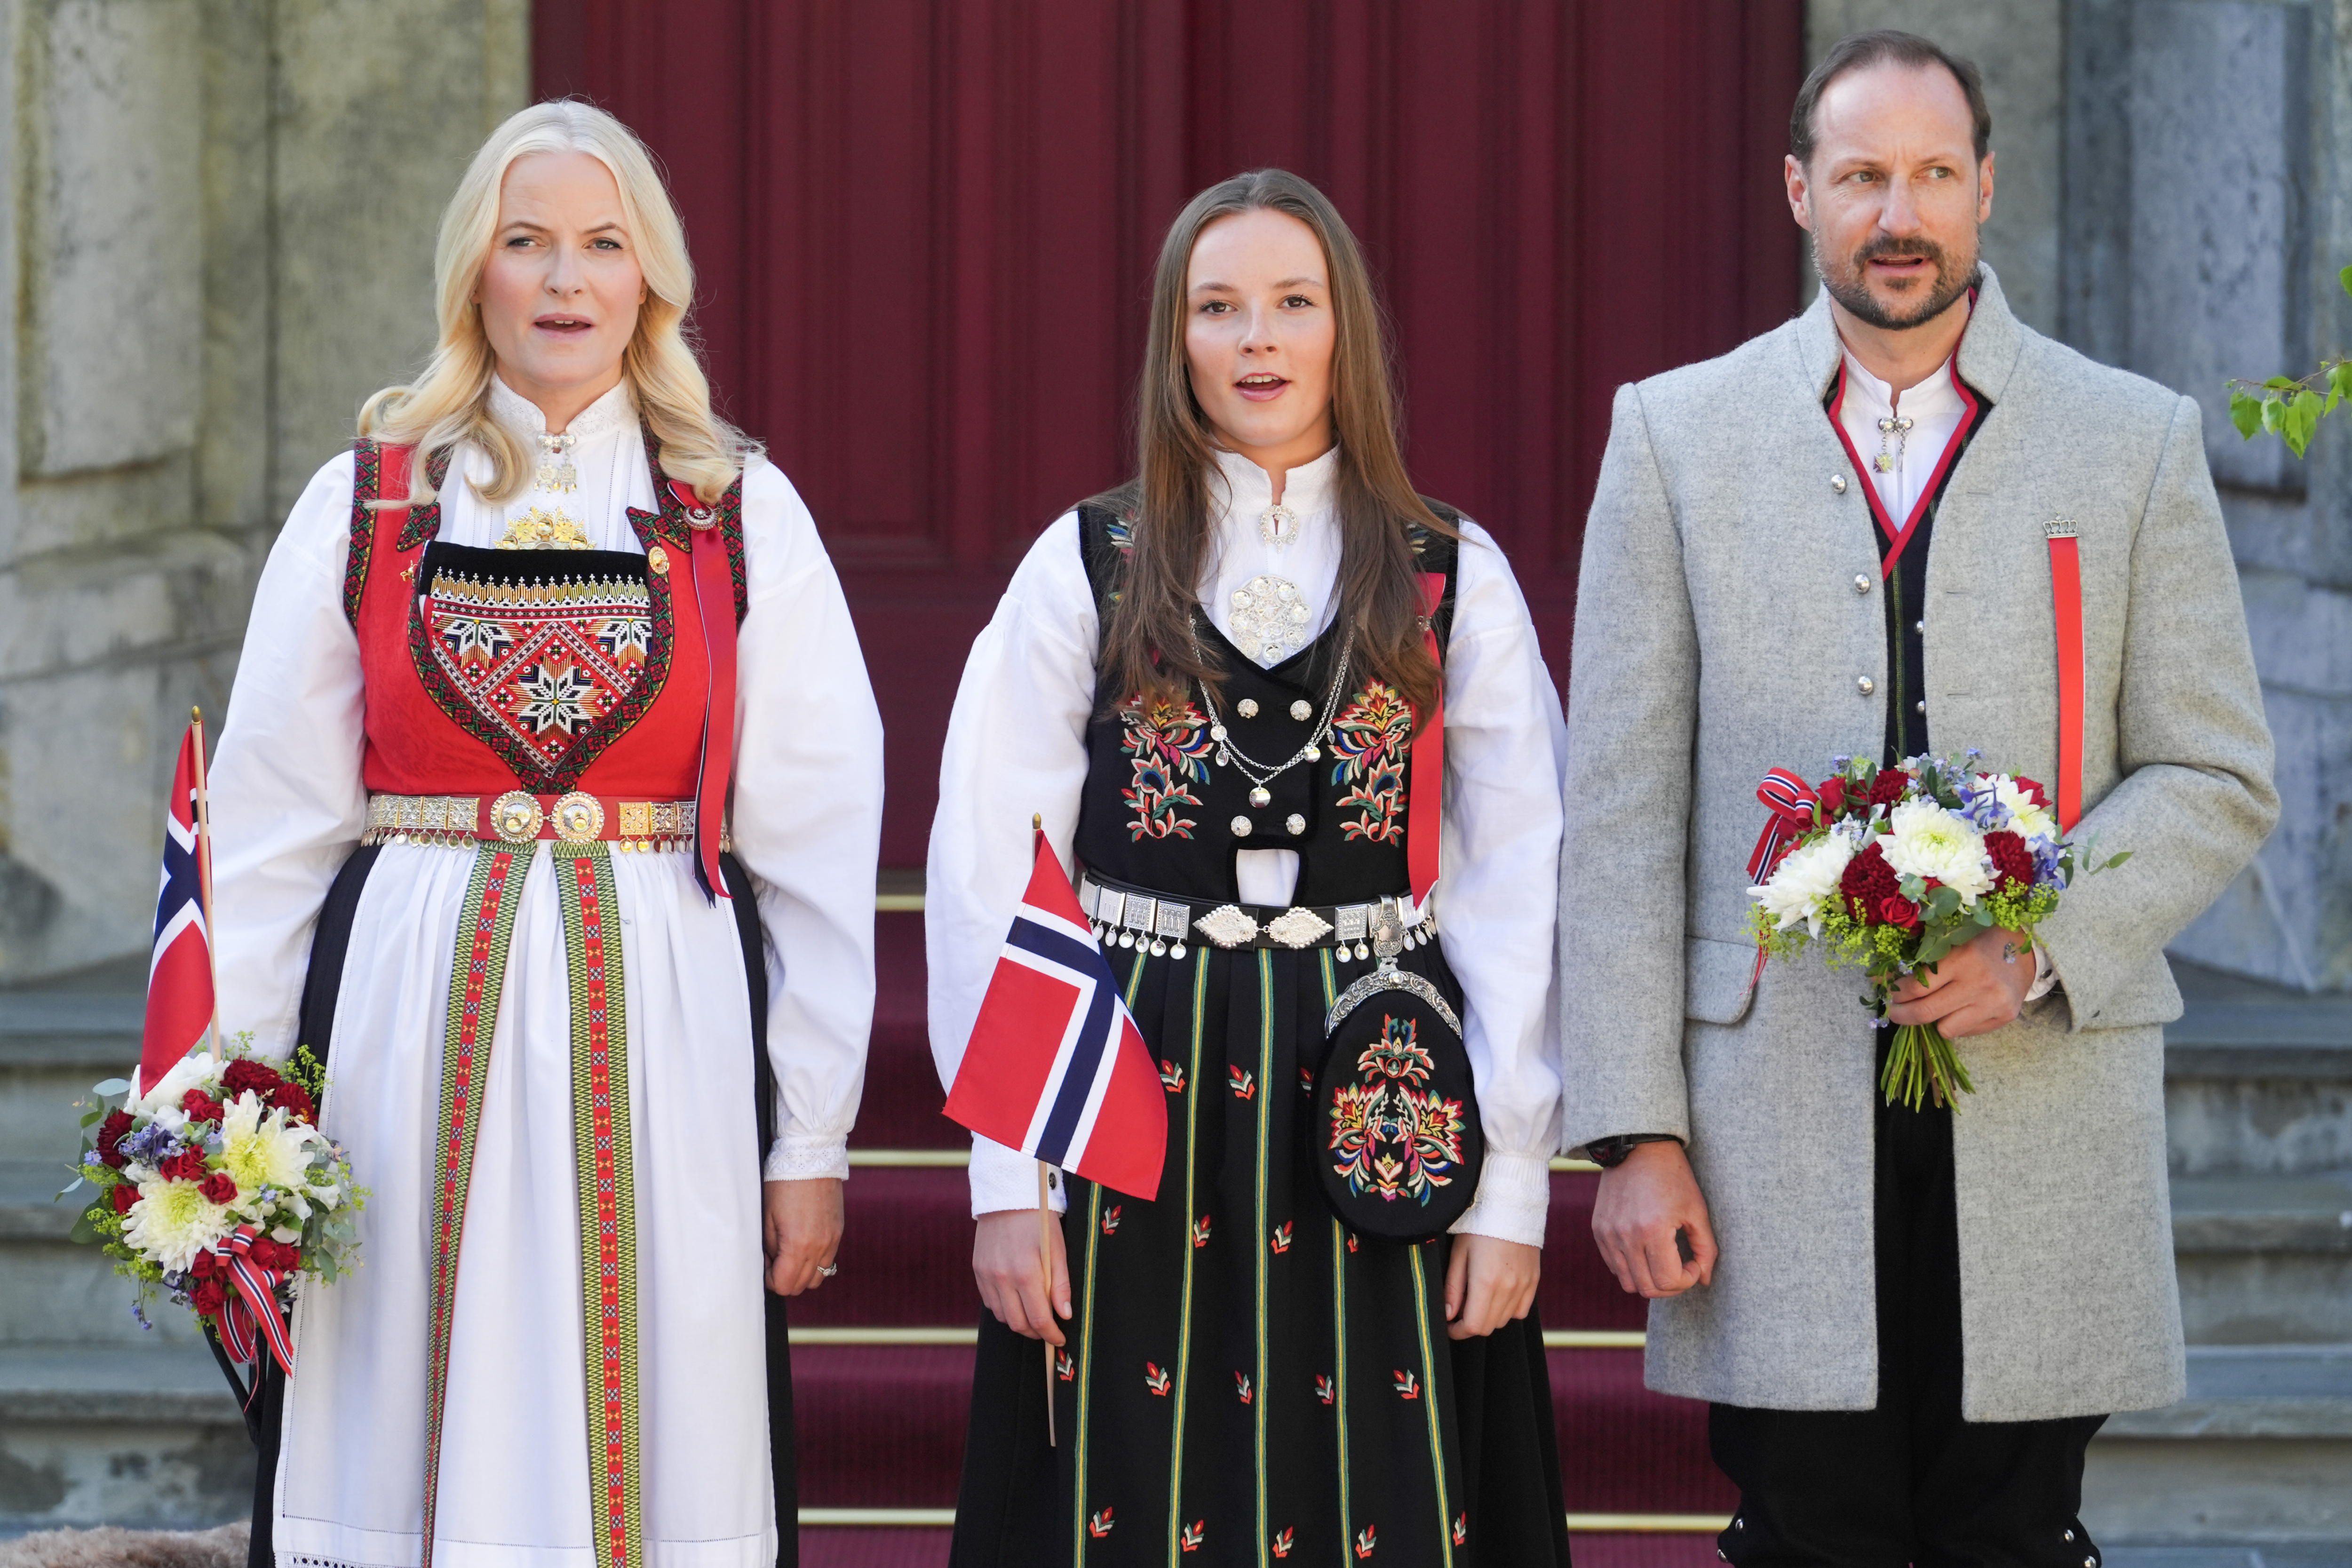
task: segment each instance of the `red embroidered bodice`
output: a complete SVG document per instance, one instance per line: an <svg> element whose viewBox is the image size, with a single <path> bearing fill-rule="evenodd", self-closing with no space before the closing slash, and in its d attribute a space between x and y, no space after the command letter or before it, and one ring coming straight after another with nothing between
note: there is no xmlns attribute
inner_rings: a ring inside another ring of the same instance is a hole
<svg viewBox="0 0 2352 1568"><path fill-rule="evenodd" d="M358 636L365 702L362 779L371 793L492 796L516 788L541 795L582 790L600 795L659 800L695 797L710 669L690 561L696 543L726 550L735 603L719 608L740 618L745 602L740 478L716 506L717 527L690 529L684 505L655 471L659 511L630 510L630 521L647 554L575 550L489 551L438 542L439 505L374 510L380 495L406 496L408 450L359 443L343 607ZM429 463L436 492L447 468L446 452Z"/></svg>

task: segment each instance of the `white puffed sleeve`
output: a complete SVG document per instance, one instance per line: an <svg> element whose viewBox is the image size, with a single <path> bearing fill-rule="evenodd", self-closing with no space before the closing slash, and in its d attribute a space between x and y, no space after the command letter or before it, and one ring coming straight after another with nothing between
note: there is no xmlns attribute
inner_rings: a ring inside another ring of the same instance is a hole
<svg viewBox="0 0 2352 1568"><path fill-rule="evenodd" d="M769 1181L846 1176L846 1140L860 1100L874 1003L875 889L883 802L883 730L843 590L807 509L786 478L764 459L753 459L743 479L743 502L748 608L740 635L737 735L731 821L734 851L751 878L766 939L770 995L767 1047L777 1087L777 1136L764 1168Z"/></svg>
<svg viewBox="0 0 2352 1568"><path fill-rule="evenodd" d="M1562 711L1522 595L1506 559L1484 529L1465 520L1457 572L1454 616L1446 656L1444 717L1445 778L1441 878L1436 900L1442 951L1464 989L1465 1037L1488 1151L1475 1202L1452 1229L1540 1247L1548 1207L1549 1160L1560 1133L1560 1081L1556 1047L1555 945L1566 734Z"/></svg>
<svg viewBox="0 0 2352 1568"><path fill-rule="evenodd" d="M348 451L319 470L292 509L260 575L223 730L209 774L215 878L214 936L222 1027L227 1035L250 1030L256 1048L280 1058L292 1055L313 927L330 884L358 842L365 819L366 794L361 779L363 706L359 644L341 604L355 466Z"/></svg>
<svg viewBox="0 0 2352 1568"><path fill-rule="evenodd" d="M1033 546L970 653L952 711L941 761L940 801L929 848L925 902L930 1040L941 1083L951 1087L1013 914L1032 872L1032 816L1041 816L1049 841L1068 866L1087 763L1085 735L1095 700L1097 615L1079 551L1076 511L1053 523ZM1034 1206L1036 1163L1015 1151L975 1135L970 1175L973 1214Z"/></svg>

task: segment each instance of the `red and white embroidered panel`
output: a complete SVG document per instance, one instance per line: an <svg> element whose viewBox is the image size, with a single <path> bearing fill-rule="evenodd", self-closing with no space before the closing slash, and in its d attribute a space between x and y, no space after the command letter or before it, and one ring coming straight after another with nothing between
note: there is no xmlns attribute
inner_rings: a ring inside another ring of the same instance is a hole
<svg viewBox="0 0 2352 1568"><path fill-rule="evenodd" d="M436 573L425 609L434 660L482 720L546 768L553 766L600 721L618 708L644 679L653 629L648 587L642 578L589 577L574 582L503 583L446 571Z"/></svg>

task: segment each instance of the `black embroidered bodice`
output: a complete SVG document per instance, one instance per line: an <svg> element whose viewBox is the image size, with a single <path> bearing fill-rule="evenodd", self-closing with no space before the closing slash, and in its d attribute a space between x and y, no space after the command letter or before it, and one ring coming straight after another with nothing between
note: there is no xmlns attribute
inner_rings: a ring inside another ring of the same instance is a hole
<svg viewBox="0 0 2352 1568"><path fill-rule="evenodd" d="M1337 623L1282 663L1265 669L1236 649L1202 614L1195 617L1200 647L1227 672L1214 711L1197 687L1175 703L1101 702L1087 731L1088 766L1075 842L1077 860L1102 877L1205 902L1236 900L1235 853L1245 849L1290 849L1301 856L1294 904L1326 905L1371 900L1405 890L1408 767L1414 718L1402 695L1355 667L1349 669L1322 753L1266 781L1267 804L1252 805L1253 780L1236 764L1218 765L1212 726L1222 720L1233 742L1261 765L1289 758L1309 739L1328 704L1346 630ZM1080 545L1099 609L1108 616L1127 542L1127 521L1092 503L1079 510ZM1444 648L1454 605L1454 541L1426 535L1414 541L1423 571L1444 574L1446 591L1433 626ZM1457 514L1431 503L1450 522Z"/></svg>

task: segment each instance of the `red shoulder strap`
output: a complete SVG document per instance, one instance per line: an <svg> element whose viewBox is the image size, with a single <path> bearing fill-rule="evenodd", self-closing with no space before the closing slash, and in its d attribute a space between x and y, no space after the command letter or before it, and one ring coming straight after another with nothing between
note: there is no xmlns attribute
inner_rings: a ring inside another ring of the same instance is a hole
<svg viewBox="0 0 2352 1568"><path fill-rule="evenodd" d="M705 721L696 798L697 869L707 894L714 900L730 897L719 864L720 843L731 765L737 680L738 635L731 570L713 510L704 506L688 485L671 479L668 490L684 510L690 529L690 571L709 663Z"/></svg>
<svg viewBox="0 0 2352 1568"><path fill-rule="evenodd" d="M2061 832L2071 832L2082 815L2085 667L2081 573L2077 531L2074 523L2061 518L2046 525L2051 562L2058 679L2059 722L2059 766L2056 805Z"/></svg>
<svg viewBox="0 0 2352 1568"><path fill-rule="evenodd" d="M1444 573L1421 573L1417 577L1423 602L1422 625L1427 649L1439 672L1439 684L1427 716L1415 715L1408 784L1407 864L1410 887L1418 910L1439 878L1444 773L1443 657L1433 624L1445 596L1446 576Z"/></svg>
<svg viewBox="0 0 2352 1568"><path fill-rule="evenodd" d="M404 502L409 494L413 446L388 446L364 440L356 447L352 503L350 521L343 604L347 619L356 627L381 530L390 530L389 537L397 539L409 513L406 506L380 511L375 502L394 496Z"/></svg>

